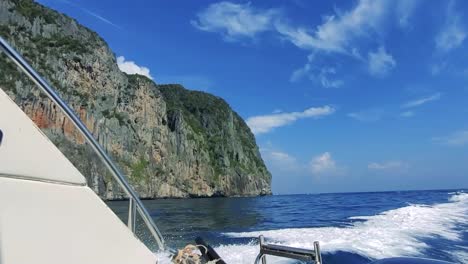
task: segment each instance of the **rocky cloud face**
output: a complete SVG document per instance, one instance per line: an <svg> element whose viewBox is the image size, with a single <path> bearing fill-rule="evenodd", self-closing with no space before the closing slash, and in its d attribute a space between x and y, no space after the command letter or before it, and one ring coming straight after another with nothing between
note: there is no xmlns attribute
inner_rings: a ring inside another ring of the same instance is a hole
<svg viewBox="0 0 468 264"><path fill-rule="evenodd" d="M222 99L203 92L188 91L179 85L158 85L148 78L138 75L127 75L119 70L115 56L104 41L94 32L78 24L75 20L30 1L18 1L2 0L0 4L0 34L32 64L74 109L94 135L118 164L142 198L169 197L247 196L271 194L271 177L261 157L253 135L247 125ZM88 180L88 185L104 198L113 199L122 197L122 192L74 128L51 102L41 94L28 79L17 71L2 53L0 57L0 88L7 92L80 170Z"/></svg>

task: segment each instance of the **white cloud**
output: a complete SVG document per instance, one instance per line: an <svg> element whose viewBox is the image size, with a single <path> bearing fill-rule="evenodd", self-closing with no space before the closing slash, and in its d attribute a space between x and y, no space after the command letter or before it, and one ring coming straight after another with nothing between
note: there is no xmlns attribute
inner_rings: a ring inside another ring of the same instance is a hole
<svg viewBox="0 0 468 264"><path fill-rule="evenodd" d="M301 68L294 71L291 76L290 81L292 82L296 82L306 77L310 80L316 81L322 86L326 88L337 88L343 85L345 82L339 79L334 79L333 76L336 75L336 69L332 67L325 67L318 69L313 69L310 64L306 64Z"/></svg>
<svg viewBox="0 0 468 264"><path fill-rule="evenodd" d="M417 0L403 0L401 1L396 1L396 15L400 26L404 28L409 27L410 25L410 17L419 3L421 1Z"/></svg>
<svg viewBox="0 0 468 264"><path fill-rule="evenodd" d="M332 157L331 153L325 152L312 158L308 163L304 163L300 161L290 154L276 149L272 147L270 142L267 147L260 148L261 154L267 165L271 170L276 171L300 173L305 175L308 174L314 176L329 175L341 175L346 172L344 169L337 165L335 161Z"/></svg>
<svg viewBox="0 0 468 264"><path fill-rule="evenodd" d="M461 45L467 36L467 31L461 23L462 17L455 10L454 3L456 2L451 1L448 6L446 13L446 21L444 26L441 30L437 35L435 39L436 48L440 51L445 52L453 49Z"/></svg>
<svg viewBox="0 0 468 264"><path fill-rule="evenodd" d="M313 66L312 62L314 57L313 55L309 55L308 57L308 61L304 66L300 68L295 70L291 75L290 80L292 82L296 82L306 77L309 77L310 73L312 70Z"/></svg>
<svg viewBox="0 0 468 264"><path fill-rule="evenodd" d="M353 8L347 11L338 10L331 15L324 16L323 23L313 28L292 26L278 9L266 9L254 8L250 3L240 4L225 1L212 4L197 14L197 19L190 21L198 30L220 33L228 40L234 40L244 37L252 38L259 33L270 31L277 33L301 49L354 54L351 44L358 37L369 37L374 33L379 33L383 20L392 12L396 12L400 24L407 24L409 17L414 9L417 1L413 0L404 0L400 1L388 0L377 1L369 0L359 0Z"/></svg>
<svg viewBox="0 0 468 264"><path fill-rule="evenodd" d="M295 45L303 49L316 49L331 52L347 53L351 54L352 48L350 45L355 38L361 36L368 36L369 31L377 32L387 9L388 1L360 0L354 8L346 12L338 12L332 15L325 17L324 21L321 25L317 26L315 30L309 30L299 27L294 28L284 23L280 22L275 25L278 32L283 35Z"/></svg>
<svg viewBox="0 0 468 264"><path fill-rule="evenodd" d="M153 78L150 74L150 70L146 67L141 66L137 65L134 61L126 61L124 56L119 56L117 59L118 66L121 71L126 73L129 74L137 74L145 76L151 79L153 79Z"/></svg>
<svg viewBox="0 0 468 264"><path fill-rule="evenodd" d="M444 28L443 31L438 34L436 38L436 46L439 50L444 51L448 51L461 45L467 35L466 31L463 30L458 24L459 23L453 23Z"/></svg>
<svg viewBox="0 0 468 264"><path fill-rule="evenodd" d="M334 67L315 67L313 61L315 57L313 54L308 56L308 62L302 67L294 71L291 76L290 79L291 82L296 82L302 79L306 78L310 80L314 81L318 83L322 86L326 88L337 88L343 85L344 81L333 77L338 73Z"/></svg>
<svg viewBox="0 0 468 264"><path fill-rule="evenodd" d="M278 161L290 163L295 161L295 159L288 154L283 152L273 151L271 152L269 152L270 158L271 156L273 160Z"/></svg>
<svg viewBox="0 0 468 264"><path fill-rule="evenodd" d="M368 169L373 170L390 170L406 168L407 166L408 165L400 161L387 161L389 162L379 163L371 163L368 165Z"/></svg>
<svg viewBox="0 0 468 264"><path fill-rule="evenodd" d="M220 2L209 5L205 10L197 14L197 19L191 21L191 24L198 29L204 31L221 33L226 40L232 41L247 37L248 38L253 38L257 34L271 29L273 20L279 15L278 11L274 9L270 9L262 10L252 7L250 3L242 4L227 2Z"/></svg>
<svg viewBox="0 0 468 264"><path fill-rule="evenodd" d="M274 167L278 170L287 171L296 171L301 169L299 164L296 159L296 158L289 154L284 152L267 148L261 148L260 151L262 155L262 157L268 165Z"/></svg>
<svg viewBox="0 0 468 264"><path fill-rule="evenodd" d="M359 46L369 47L382 32L383 26L389 17L394 13L400 26L405 27L409 26L409 19L419 0L359 0L351 9L345 11L336 9L332 14L323 17L323 22L315 26L302 26L294 25L284 14L280 9L263 9L253 7L250 3L240 4L223 1L219 3L212 4L197 14L197 18L191 21L192 25L198 29L203 31L219 33L228 41L235 41L247 38L255 38L259 33L268 32L276 35L301 49L322 54L326 56L333 54L344 54L360 61L367 61L359 51ZM328 58L323 64L312 66L310 61L305 65L292 73L290 80L296 81L306 77L321 84L325 87L338 87L344 84L343 78L336 78L337 72L336 67L330 66ZM370 52L370 73L382 76L396 66L395 59L382 48L374 52ZM363 45L363 41L368 43Z"/></svg>
<svg viewBox="0 0 468 264"><path fill-rule="evenodd" d="M452 146L461 146L468 145L468 130L461 130L453 133L447 136L441 137L433 138L433 140L442 144Z"/></svg>
<svg viewBox="0 0 468 264"><path fill-rule="evenodd" d="M247 123L250 128L254 134L258 135L259 134L270 132L272 129L290 124L300 119L309 118L317 118L329 115L335 113L335 108L330 106L325 106L321 107L312 107L302 112L294 112L273 114L267 115L257 116L251 117L247 119Z"/></svg>
<svg viewBox="0 0 468 264"><path fill-rule="evenodd" d="M388 54L383 46L381 46L377 51L368 53L368 63L369 71L372 75L379 76L384 76L388 74L396 65L396 63L392 55Z"/></svg>
<svg viewBox="0 0 468 264"><path fill-rule="evenodd" d="M367 60L360 54L358 47L362 39L365 39L372 43L375 35L380 35L382 30L382 23L393 11L396 15L401 28L409 26L409 18L416 6L417 6L418 0L394 1L381 0L383 1L361 0L350 10L345 12L337 12L333 15L325 17L324 22L313 30L302 27L295 27L280 21L275 24L276 30L288 40L301 49L316 51L324 51L326 56L331 53L346 54L358 60L367 62L370 74L382 77L388 74L397 64L392 55L387 53L384 47L380 47L375 51L368 52L368 56ZM325 69L333 69L332 75L336 74L335 68L327 66L321 67L313 67L309 55L309 61L301 68L294 71L290 79L292 81L296 81L304 77L308 77L312 80L318 80L325 87L336 87L341 86L344 82L339 79L330 77L330 73Z"/></svg>
<svg viewBox="0 0 468 264"><path fill-rule="evenodd" d="M380 109L369 109L371 110L366 110L357 112L349 113L348 116L359 121L364 122L372 122L379 121L382 117L384 112Z"/></svg>
<svg viewBox="0 0 468 264"><path fill-rule="evenodd" d="M323 67L325 68L321 68L319 73L318 74L315 78L319 81L322 86L326 88L337 88L343 85L344 81L337 79L332 78L332 76L336 75L337 73L335 68L331 67Z"/></svg>
<svg viewBox="0 0 468 264"><path fill-rule="evenodd" d="M408 117L413 117L415 115L413 111L406 111L404 113L403 111L400 115L401 117L410 118Z"/></svg>
<svg viewBox="0 0 468 264"><path fill-rule="evenodd" d="M335 172L337 168L336 163L329 152L326 152L313 158L312 159L310 163L310 169L313 174L318 174L331 173Z"/></svg>
<svg viewBox="0 0 468 264"><path fill-rule="evenodd" d="M411 108L419 106L430 102L439 100L441 97L441 93L438 93L425 97L411 101L408 102L402 105L402 108Z"/></svg>
<svg viewBox="0 0 468 264"><path fill-rule="evenodd" d="M282 22L278 22L275 24L275 28L280 35L293 44L299 48L308 50L317 49L322 49L327 50L327 47L322 45L318 40L313 37L311 32L307 29L300 27L294 27Z"/></svg>

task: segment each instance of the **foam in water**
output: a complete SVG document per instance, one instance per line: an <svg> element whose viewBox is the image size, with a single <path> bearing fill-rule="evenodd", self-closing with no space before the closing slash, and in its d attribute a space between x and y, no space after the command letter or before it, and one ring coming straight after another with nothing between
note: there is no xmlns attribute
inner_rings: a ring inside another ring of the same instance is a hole
<svg viewBox="0 0 468 264"><path fill-rule="evenodd" d="M458 250L455 250L451 252L447 252L452 255L455 260L461 263L468 263L468 247L464 247L460 246Z"/></svg>
<svg viewBox="0 0 468 264"><path fill-rule="evenodd" d="M234 237L253 238L263 234L268 242L295 247L308 248L313 248L313 241L320 241L322 252L329 252L344 251L354 253L374 259L398 256L420 256L424 249L429 247L422 239L434 237L454 241L461 240L461 231L457 230L457 225L468 225L468 194L458 193L451 196L450 202L430 206L424 205L412 205L384 212L374 216L357 216L351 218L365 220L364 222L357 222L348 227L329 227L288 229L235 233L226 233L227 236ZM215 249L227 263L252 263L258 253L258 246L255 241L244 245L221 245ZM468 258L464 249L458 251L450 252L453 256L463 262ZM287 260L276 258L268 258L269 263L287 263ZM162 255L161 260L166 259Z"/></svg>
<svg viewBox="0 0 468 264"><path fill-rule="evenodd" d="M171 254L167 252L158 252L154 253L156 254L158 260L157 264L172 264L171 258Z"/></svg>
<svg viewBox="0 0 468 264"><path fill-rule="evenodd" d="M452 196L450 202L431 206L421 205L411 205L401 208L384 212L378 215L372 216L352 217L356 219L363 219L367 221L355 223L349 227L331 227L290 229L237 233L225 233L232 237L257 237L262 234L266 237L267 241L283 245L306 248L313 248L313 241L320 241L322 252L346 251L376 259L397 256L420 256L422 251L430 246L423 242L424 238L436 237L458 242L461 238L461 234L456 227L460 224L468 224L468 194L460 193ZM254 259L258 251L258 246L249 245L218 246L219 254L231 263L245 263ZM463 258L467 255L459 254L459 258Z"/></svg>

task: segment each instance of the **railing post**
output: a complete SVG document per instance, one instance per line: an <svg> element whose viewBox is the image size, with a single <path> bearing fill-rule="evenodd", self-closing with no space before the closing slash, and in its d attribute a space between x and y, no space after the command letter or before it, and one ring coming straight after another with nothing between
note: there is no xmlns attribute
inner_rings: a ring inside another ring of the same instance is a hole
<svg viewBox="0 0 468 264"><path fill-rule="evenodd" d="M259 238L260 242L259 240L260 244L260 248L262 248L262 247L265 242L263 234L262 236L261 234ZM262 264L266 264L266 255L262 255L261 260L262 260Z"/></svg>
<svg viewBox="0 0 468 264"><path fill-rule="evenodd" d="M128 227L135 235L136 225L136 205L133 199L131 198L129 198L129 202L128 221Z"/></svg>
<svg viewBox="0 0 468 264"><path fill-rule="evenodd" d="M322 260L321 255L319 242L317 241L314 242L315 259L315 263L318 264L322 264Z"/></svg>

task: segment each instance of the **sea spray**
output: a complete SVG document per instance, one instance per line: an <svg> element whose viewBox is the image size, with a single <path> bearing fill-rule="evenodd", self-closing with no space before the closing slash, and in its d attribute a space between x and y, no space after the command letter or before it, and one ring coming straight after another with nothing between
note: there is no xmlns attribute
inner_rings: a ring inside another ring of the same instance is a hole
<svg viewBox="0 0 468 264"><path fill-rule="evenodd" d="M320 240L322 252L331 252L342 251L354 253L374 259L397 256L421 256L424 250L430 247L423 239L428 238L438 238L453 241L460 241L462 232L456 227L460 225L468 225L468 193L458 193L451 196L448 203L443 203L432 205L415 204L393 210L389 210L374 216L356 216L350 218L363 221L357 221L348 227L328 227L287 229L234 233L225 233L226 236L232 237L255 238L262 234L272 243L296 247L313 248L313 241ZM254 244L240 245L220 246L216 249L229 263L247 263L246 259L254 259L258 251L258 246Z"/></svg>

